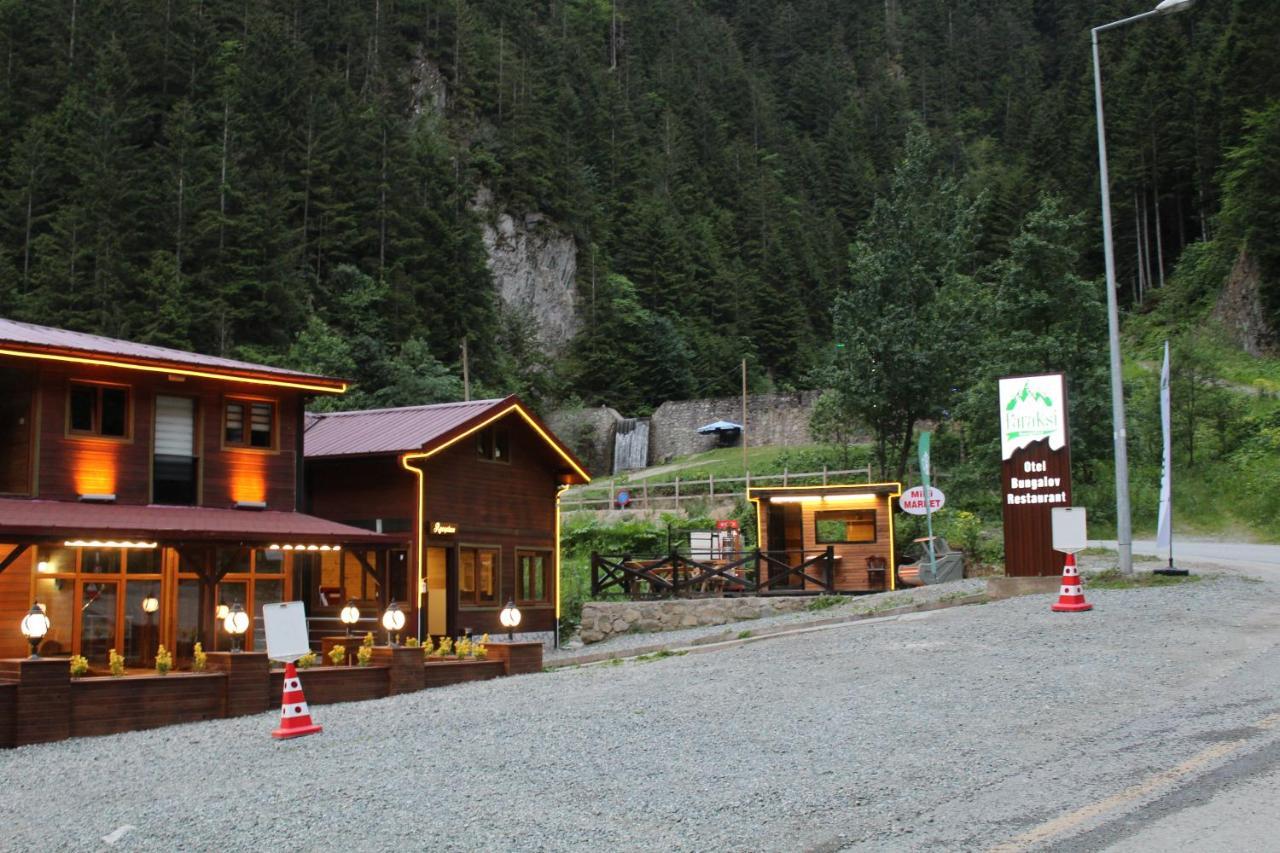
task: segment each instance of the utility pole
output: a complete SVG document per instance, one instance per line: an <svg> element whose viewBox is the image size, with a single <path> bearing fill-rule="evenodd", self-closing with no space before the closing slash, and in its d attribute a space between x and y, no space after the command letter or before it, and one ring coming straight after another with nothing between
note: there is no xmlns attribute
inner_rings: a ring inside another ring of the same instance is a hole
<svg viewBox="0 0 1280 853"><path fill-rule="evenodd" d="M744 498L749 490L749 478L747 422L747 362L744 357L741 364L742 382L742 433L741 440L742 446L744 481Z"/></svg>
<svg viewBox="0 0 1280 853"><path fill-rule="evenodd" d="M463 337L461 345L461 354L464 390L464 401L469 402L470 398L469 368L467 338Z"/></svg>

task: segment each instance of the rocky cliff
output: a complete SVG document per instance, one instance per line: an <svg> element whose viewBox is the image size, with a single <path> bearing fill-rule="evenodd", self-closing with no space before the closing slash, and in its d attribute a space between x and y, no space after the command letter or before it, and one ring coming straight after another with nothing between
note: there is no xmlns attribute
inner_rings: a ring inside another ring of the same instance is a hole
<svg viewBox="0 0 1280 853"><path fill-rule="evenodd" d="M577 332L579 327L576 305L576 243L573 237L555 228L541 213L517 214L493 210L493 197L487 190L480 190L471 207L483 216L483 239L494 284L504 304L534 319L539 342L551 352L561 352Z"/></svg>

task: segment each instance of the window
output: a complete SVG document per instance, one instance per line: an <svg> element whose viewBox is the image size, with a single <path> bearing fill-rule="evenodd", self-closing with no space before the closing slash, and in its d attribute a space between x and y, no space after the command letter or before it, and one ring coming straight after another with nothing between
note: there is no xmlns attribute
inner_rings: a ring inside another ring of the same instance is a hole
<svg viewBox="0 0 1280 853"><path fill-rule="evenodd" d="M548 552L517 552L517 594L518 604L543 604L550 603L553 583L551 573L552 561Z"/></svg>
<svg viewBox="0 0 1280 853"><path fill-rule="evenodd" d="M91 435L115 438L125 438L128 434L129 412L129 389L122 387L73 382L70 386L68 407L69 413L69 431L74 434Z"/></svg>
<svg viewBox="0 0 1280 853"><path fill-rule="evenodd" d="M820 511L815 513L815 536L817 544L856 544L876 542L876 511L872 509L844 510Z"/></svg>
<svg viewBox="0 0 1280 853"><path fill-rule="evenodd" d="M500 562L500 553L497 549L479 548L461 548L460 552L459 569L459 602L461 606L480 606L497 604L498 596L498 582L497 573Z"/></svg>
<svg viewBox="0 0 1280 853"><path fill-rule="evenodd" d="M477 457L487 461L510 462L510 438L508 429L491 427L480 431L477 435Z"/></svg>
<svg viewBox="0 0 1280 853"><path fill-rule="evenodd" d="M224 422L224 444L228 446L267 449L274 448L275 403L233 400L226 403Z"/></svg>

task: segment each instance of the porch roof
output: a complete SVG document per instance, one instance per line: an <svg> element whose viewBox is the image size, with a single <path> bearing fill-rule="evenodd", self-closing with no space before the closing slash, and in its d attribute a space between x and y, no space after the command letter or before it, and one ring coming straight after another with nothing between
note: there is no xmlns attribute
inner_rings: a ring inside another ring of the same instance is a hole
<svg viewBox="0 0 1280 853"><path fill-rule="evenodd" d="M875 495L896 496L902 493L902 484L895 482L880 483L825 485L787 487L750 487L749 492L750 499L757 500L788 496L799 497L833 497L855 495Z"/></svg>
<svg viewBox="0 0 1280 853"><path fill-rule="evenodd" d="M169 542L214 541L303 544L318 543L392 545L400 542L398 538L296 512L148 505L123 505L44 500L0 499L0 541L16 538L44 540L66 538L150 539Z"/></svg>

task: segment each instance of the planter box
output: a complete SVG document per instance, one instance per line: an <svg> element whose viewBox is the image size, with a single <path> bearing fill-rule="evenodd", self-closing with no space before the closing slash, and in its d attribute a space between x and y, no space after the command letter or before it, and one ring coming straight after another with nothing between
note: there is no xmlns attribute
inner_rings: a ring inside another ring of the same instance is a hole
<svg viewBox="0 0 1280 853"><path fill-rule="evenodd" d="M539 642L518 642L492 641L485 646L489 659L505 661L507 665L506 670L508 675L514 675L541 672L543 668L543 644Z"/></svg>
<svg viewBox="0 0 1280 853"><path fill-rule="evenodd" d="M224 697L228 675L218 672L177 673L123 677L82 677L70 681L71 712L70 736L102 735L224 717Z"/></svg>
<svg viewBox="0 0 1280 853"><path fill-rule="evenodd" d="M10 748L14 746L14 723L16 715L18 684L9 682L0 682L0 748Z"/></svg>
<svg viewBox="0 0 1280 853"><path fill-rule="evenodd" d="M506 665L504 661L487 659L486 660L428 661L424 665L424 686L428 688L467 682L485 680L506 675Z"/></svg>
<svg viewBox="0 0 1280 853"><path fill-rule="evenodd" d="M367 667L314 667L298 671L302 689L309 706L381 698L389 696L389 666L371 665ZM274 708L279 708L282 703L283 681L283 670L273 670L270 677L270 700Z"/></svg>

